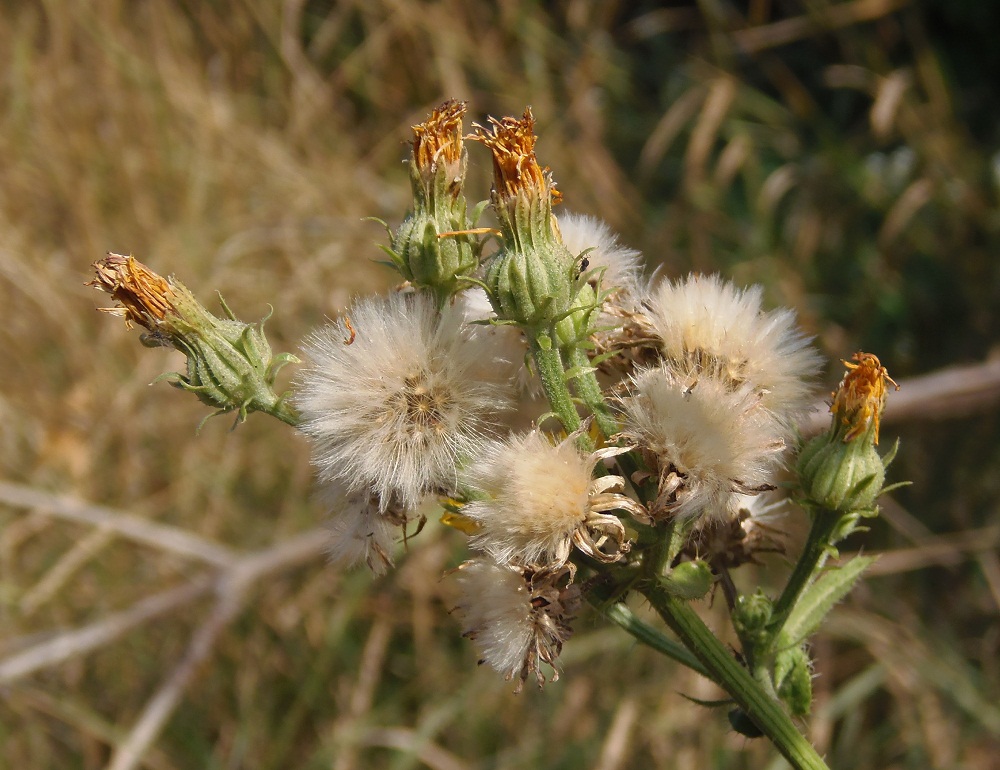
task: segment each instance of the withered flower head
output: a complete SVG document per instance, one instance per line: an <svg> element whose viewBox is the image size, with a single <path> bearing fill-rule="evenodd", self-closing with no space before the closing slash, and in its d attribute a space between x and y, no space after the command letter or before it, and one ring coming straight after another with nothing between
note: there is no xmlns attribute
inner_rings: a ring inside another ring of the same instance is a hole
<svg viewBox="0 0 1000 770"><path fill-rule="evenodd" d="M99 308L100 311L125 318L127 328L131 329L136 323L153 332L158 332L160 323L169 315L177 315L175 307L176 293L171 281L159 275L131 256L109 253L104 259L91 265L96 272L96 278L87 284L111 295L121 305L113 308Z"/></svg>
<svg viewBox="0 0 1000 770"><path fill-rule="evenodd" d="M895 453L894 449L884 458L879 456L875 448L878 441L880 419L887 399L887 382L897 386L875 355L859 352L853 356L854 363L843 361L848 370L833 396L831 424L827 432L812 439L801 450L797 465L801 486L806 500L823 508L843 513L870 510L881 491L885 480L885 469Z"/></svg>
<svg viewBox="0 0 1000 770"><path fill-rule="evenodd" d="M482 242L477 239L474 219L482 209L477 209L470 220L463 191L467 162L467 153L463 145L462 120L466 110L465 102L449 100L434 110L427 120L414 126L409 170L412 193L412 208L396 232L391 234L391 246L384 249L403 278L419 288L432 290L441 308L457 292L468 286L468 279L479 265Z"/></svg>
<svg viewBox="0 0 1000 770"><path fill-rule="evenodd" d="M489 127L478 126L471 138L486 145L492 153L494 174L492 204L500 226L503 245L487 266L484 284L499 320L514 323L528 330L548 329L562 319L566 338L585 338L588 331L585 327L595 305L594 292L580 279L582 258L575 257L563 243L551 206L559 199L549 171L539 166L535 153L534 117L528 107L521 118L491 118ZM580 312L572 311L574 304L580 306Z"/></svg>
<svg viewBox="0 0 1000 770"><path fill-rule="evenodd" d="M120 306L99 309L124 318L128 329L137 324L149 331L140 337L144 345L173 347L187 356L187 375L173 373L173 385L196 394L201 401L223 412L238 410L241 422L250 411L265 411L293 425L297 420L282 396L276 395L272 388L277 372L287 363L299 361L289 354L273 355L263 331L263 320L252 325L239 321L222 302L228 318L218 318L205 309L184 285L172 278L162 277L131 256L109 253L105 258L92 265L97 277L88 284L111 295Z"/></svg>
<svg viewBox="0 0 1000 770"><path fill-rule="evenodd" d="M887 383L891 383L897 391L899 387L888 374L887 370L873 354L858 352L851 359L857 363L843 362L848 370L834 394L830 412L835 415L840 415L843 425L850 427L843 438L844 442L851 441L866 432L869 426L873 426L874 444L878 445L880 420L887 398Z"/></svg>
<svg viewBox="0 0 1000 770"><path fill-rule="evenodd" d="M509 116L499 119L489 118L490 128L475 125L477 133L469 137L489 147L493 158L495 203L503 203L524 195L558 203L562 196L556 189L549 169L540 167L535 155L534 148L537 138L534 132L535 123L531 108L527 106L521 119Z"/></svg>
<svg viewBox="0 0 1000 770"><path fill-rule="evenodd" d="M412 161L425 176L433 176L440 164L450 169L452 178L461 170L463 155L463 144L462 121L467 109L466 102L452 99L445 102L433 111L425 121L412 127L414 138L412 144ZM460 186L454 193L460 192Z"/></svg>

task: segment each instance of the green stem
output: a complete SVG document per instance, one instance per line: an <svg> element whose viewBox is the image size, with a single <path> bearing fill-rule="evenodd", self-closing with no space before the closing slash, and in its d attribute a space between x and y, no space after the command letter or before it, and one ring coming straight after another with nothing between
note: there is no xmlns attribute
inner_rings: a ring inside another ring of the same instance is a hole
<svg viewBox="0 0 1000 770"><path fill-rule="evenodd" d="M619 432L620 428L612 413L606 404L603 393L585 349L578 345L568 348L569 367L577 369L578 373L573 379L574 388L580 398L594 416L598 427L606 438L614 435Z"/></svg>
<svg viewBox="0 0 1000 770"><path fill-rule="evenodd" d="M274 407L266 412L267 413L293 427L298 427L301 423L301 418L297 411L285 398L278 400Z"/></svg>
<svg viewBox="0 0 1000 770"><path fill-rule="evenodd" d="M831 545L830 539L836 530L841 519L840 513L822 508L814 509L812 525L804 548L780 596L774 605L769 629L773 646L790 614L802 593L810 584L818 571L822 568Z"/></svg>
<svg viewBox="0 0 1000 770"><path fill-rule="evenodd" d="M662 587L651 581L644 581L638 587L667 624L701 663L711 679L721 686L769 739L796 770L828 770L827 765L798 729L778 702L769 697L761 686L733 656L728 649L711 631L687 602L672 596Z"/></svg>
<svg viewBox="0 0 1000 770"><path fill-rule="evenodd" d="M708 677L708 673L699 660L685 647L641 620L623 603L617 602L607 606L600 605L595 601L595 606L611 621L620 627L639 641L666 656L692 669L702 675Z"/></svg>
<svg viewBox="0 0 1000 770"><path fill-rule="evenodd" d="M581 420L566 382L562 359L559 350L555 345L551 334L545 331L539 331L531 338L531 350L546 397L552 410L559 418L568 434L580 427Z"/></svg>

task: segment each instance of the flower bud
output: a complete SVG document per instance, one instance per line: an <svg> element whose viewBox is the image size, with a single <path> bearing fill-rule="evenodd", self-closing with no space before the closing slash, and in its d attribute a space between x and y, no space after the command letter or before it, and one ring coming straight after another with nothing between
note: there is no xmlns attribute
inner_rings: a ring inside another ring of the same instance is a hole
<svg viewBox="0 0 1000 770"><path fill-rule="evenodd" d="M661 579L662 584L672 595L685 599L700 599L707 595L713 585L713 577L711 569L705 561L698 559L682 562L672 569L669 574Z"/></svg>
<svg viewBox="0 0 1000 770"><path fill-rule="evenodd" d="M562 242L551 206L560 199L549 171L540 167L534 153L534 120L529 107L520 120L514 118L490 119L492 132L480 126L474 138L486 145L493 154L494 181L492 199L503 239L503 248L492 259L487 267L485 283L498 319L515 323L529 329L545 328L567 317L581 284L577 260Z"/></svg>
<svg viewBox="0 0 1000 770"><path fill-rule="evenodd" d="M887 398L886 382L896 385L875 355L858 352L853 358L857 363L844 362L848 370L833 397L831 408L833 417L829 431L807 443L800 454L797 468L805 497L810 502L823 508L844 513L871 509L885 481L885 463L876 450L881 415Z"/></svg>
<svg viewBox="0 0 1000 770"><path fill-rule="evenodd" d="M792 716L803 717L809 714L812 700L812 674L809 657L804 646L798 645L779 652L775 659L774 668L774 678L778 695L787 705Z"/></svg>
<svg viewBox="0 0 1000 770"><path fill-rule="evenodd" d="M740 637L746 643L754 647L766 644L770 637L768 626L772 617L773 603L760 589L755 593L740 596L733 611L733 625Z"/></svg>
<svg viewBox="0 0 1000 770"><path fill-rule="evenodd" d="M415 286L434 290L442 301L467 285L462 279L472 274L478 266L481 246L470 230L472 225L467 216L467 204L463 191L467 162L467 152L463 146L462 119L466 110L465 102L449 100L436 109L426 121L413 127L414 136L410 162L410 178L413 196L413 209L392 238L392 248L386 250L397 270Z"/></svg>
<svg viewBox="0 0 1000 770"><path fill-rule="evenodd" d="M223 307L229 318L219 318L209 313L179 281L160 276L130 256L109 254L93 266L98 277L88 284L111 295L121 306L100 310L124 317L128 328L137 323L148 330L140 337L144 345L173 347L187 356L187 375L174 373L173 385L196 394L202 402L223 412L238 410L240 422L252 411L264 411L294 425L294 413L272 389L277 372L287 363L299 361L290 354L273 355L263 331L264 319L252 325L237 320L223 301Z"/></svg>

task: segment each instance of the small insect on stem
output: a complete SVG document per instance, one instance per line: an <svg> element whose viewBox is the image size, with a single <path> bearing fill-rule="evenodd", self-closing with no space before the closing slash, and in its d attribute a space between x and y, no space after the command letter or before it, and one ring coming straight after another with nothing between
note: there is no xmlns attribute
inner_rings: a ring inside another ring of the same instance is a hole
<svg viewBox="0 0 1000 770"><path fill-rule="evenodd" d="M352 325L349 317L345 315L343 319L344 324L347 330L351 335L343 341L345 345L351 345L355 341L356 335L356 331Z"/></svg>

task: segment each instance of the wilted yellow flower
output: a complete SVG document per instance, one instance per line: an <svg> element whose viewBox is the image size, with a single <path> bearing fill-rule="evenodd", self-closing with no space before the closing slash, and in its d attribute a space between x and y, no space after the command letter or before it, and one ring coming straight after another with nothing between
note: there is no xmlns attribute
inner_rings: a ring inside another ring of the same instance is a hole
<svg viewBox="0 0 1000 770"><path fill-rule="evenodd" d="M866 432L871 425L874 432L874 444L878 445L880 421L887 397L887 383L891 383L898 391L898 386L874 354L858 352L851 358L858 363L843 362L848 370L834 394L830 412L835 415L839 415L843 425L850 427L843 438L844 442L851 441Z"/></svg>

